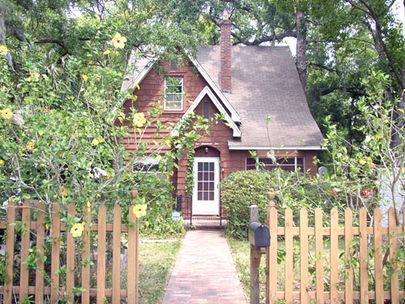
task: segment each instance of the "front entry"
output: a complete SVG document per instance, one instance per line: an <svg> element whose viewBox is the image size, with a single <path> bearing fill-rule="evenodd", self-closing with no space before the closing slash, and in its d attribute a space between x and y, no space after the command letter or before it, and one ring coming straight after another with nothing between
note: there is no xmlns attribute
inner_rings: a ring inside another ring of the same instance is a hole
<svg viewBox="0 0 405 304"><path fill-rule="evenodd" d="M193 174L194 176L194 182L192 206L192 215L219 215L219 157L195 157L194 162Z"/></svg>

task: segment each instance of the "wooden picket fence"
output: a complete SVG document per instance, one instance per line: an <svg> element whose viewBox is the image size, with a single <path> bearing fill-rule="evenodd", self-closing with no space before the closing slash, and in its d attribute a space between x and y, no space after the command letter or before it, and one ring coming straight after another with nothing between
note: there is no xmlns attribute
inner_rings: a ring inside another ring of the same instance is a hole
<svg viewBox="0 0 405 304"><path fill-rule="evenodd" d="M68 303L80 302L85 304L92 303L110 303L117 304L126 299L126 303L133 304L138 304L138 285L139 269L138 264L139 232L136 225L121 224L122 209L117 205L113 207L112 223L108 223L107 209L103 206L99 206L97 223L92 222L92 212L88 208L83 220L85 224L80 249L77 241L60 220L60 214L61 210L59 204L52 204L51 209L51 224L48 228L45 224L46 205L26 202L21 206L17 206L10 201L7 210L7 221L0 221L0 229L6 229L6 278L4 286L0 288L0 296L5 304L19 303L28 297L36 303L56 303L62 298L67 299ZM125 234L127 241L127 287L123 290L121 279L121 241ZM110 280L113 288L106 288L107 271L106 267L107 255L107 233L112 233L112 274ZM30 247L36 246L38 257L35 262L35 270L30 271L27 263ZM45 263L44 250L48 235L51 239L51 253L47 258L51 265ZM20 240L16 232L16 221L21 221L23 229ZM91 233L97 234L97 251L93 249ZM66 251L61 252L61 237L66 235ZM60 279L60 266L66 266L65 280ZM74 216L76 211L73 205L69 205L67 211L69 215ZM21 262L17 266L14 258L19 255ZM94 276L91 266L92 261L97 269ZM15 274L19 267L19 282L16 282ZM96 260L90 260L96 252ZM73 294L80 287L78 294ZM61 261L65 261L65 265L61 265Z"/></svg>
<svg viewBox="0 0 405 304"><path fill-rule="evenodd" d="M405 269L404 260L398 261L398 254L404 254L404 241L405 225L397 225L395 210L391 208L388 214L388 228L381 225L382 217L380 209L374 209L373 222L370 226L366 209L359 209L358 226L353 226L353 214L351 209L346 209L344 213L344 220L339 221L339 214L337 209L331 209L329 227L324 226L322 209L315 209L315 216L314 227L308 227L308 211L304 208L300 210L299 225L294 225L292 209L285 209L284 227L278 226L278 212L275 206L269 206L268 211L268 224L271 234L271 244L267 256L267 264L266 303L315 303L319 304L328 303L374 303L378 304L389 303L400 304L405 298ZM278 254L282 248L285 252L283 274L278 267ZM314 257L315 263L313 271L309 272L309 257ZM357 259L358 267L352 267L352 259ZM385 260L390 262L391 271L387 271ZM353 252L353 242L357 242L358 251ZM299 245L299 255L295 254L294 259L294 249ZM300 272L294 272L294 268L298 268ZM370 280L373 273L375 280ZM405 214L402 222L405 223Z"/></svg>

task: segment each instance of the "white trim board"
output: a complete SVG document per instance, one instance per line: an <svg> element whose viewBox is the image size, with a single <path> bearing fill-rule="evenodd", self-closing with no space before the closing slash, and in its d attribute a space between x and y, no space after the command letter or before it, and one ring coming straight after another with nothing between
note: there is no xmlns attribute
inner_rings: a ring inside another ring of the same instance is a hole
<svg viewBox="0 0 405 304"><path fill-rule="evenodd" d="M195 59L186 52L188 54L189 58L192 62L197 68L197 69L207 82L210 86L215 92L228 110L230 111L232 120L235 122L240 123L241 121L239 114L237 112L220 89L215 83L209 75L196 59Z"/></svg>
<svg viewBox="0 0 405 304"><path fill-rule="evenodd" d="M141 83L141 82L146 76L150 71L155 63L156 61L157 63L158 58L152 58L148 63L143 69L136 77L134 80L133 85L130 86L131 89L133 89L138 85Z"/></svg>
<svg viewBox="0 0 405 304"><path fill-rule="evenodd" d="M184 114L179 122L174 129L175 130L179 127L181 122L185 119L193 112L201 102L206 95L209 97L221 114L223 114L227 123L229 124L229 126L233 131L233 137L241 137L241 132L239 128L236 124L231 118L222 105L208 86L205 86L203 90L201 91L192 104Z"/></svg>
<svg viewBox="0 0 405 304"><path fill-rule="evenodd" d="M320 146L289 146L271 147L264 147L244 146L230 146L228 142L229 150L326 150Z"/></svg>

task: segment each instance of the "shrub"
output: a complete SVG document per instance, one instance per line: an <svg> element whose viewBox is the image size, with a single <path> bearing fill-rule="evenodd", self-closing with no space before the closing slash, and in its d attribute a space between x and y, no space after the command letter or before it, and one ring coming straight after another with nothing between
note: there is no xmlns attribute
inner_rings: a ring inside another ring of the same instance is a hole
<svg viewBox="0 0 405 304"><path fill-rule="evenodd" d="M223 181L221 197L223 206L225 211L228 215L227 234L235 238L241 239L247 237L247 228L249 220L249 206L255 204L259 206L260 221L265 222L266 218L266 207L268 202L267 193L270 189L274 189L277 193L276 205L279 211L279 216L280 224L283 224L284 208L292 208L295 222L299 223L299 210L304 207L308 209L310 222L312 224L314 210L318 207L322 208L325 214L324 218L326 222L330 211L334 206L341 210L350 205L348 200L359 199L358 197L353 197L346 191L345 184L327 177L310 177L301 173L289 172L278 169L271 171L239 171L233 173ZM373 197L367 198L361 197L362 200L376 200Z"/></svg>
<svg viewBox="0 0 405 304"><path fill-rule="evenodd" d="M228 216L228 221L226 230L227 234L238 239L242 239L247 237L247 227L249 220L249 206L255 204L259 206L259 213L262 218L259 220L264 221L265 217L265 208L267 201L267 192L269 189L269 185L270 175L264 171L239 171L233 173L223 181L221 197L222 203L224 210Z"/></svg>
<svg viewBox="0 0 405 304"><path fill-rule="evenodd" d="M147 204L147 208L148 208L146 216L143 218L141 228L141 233L145 235L162 237L170 235L175 235L184 233L184 224L182 220L178 221L173 221L171 217L173 209L173 199L172 195L173 191L173 187L170 182L165 177L160 174L148 173L141 173L137 178L139 181L138 197Z"/></svg>

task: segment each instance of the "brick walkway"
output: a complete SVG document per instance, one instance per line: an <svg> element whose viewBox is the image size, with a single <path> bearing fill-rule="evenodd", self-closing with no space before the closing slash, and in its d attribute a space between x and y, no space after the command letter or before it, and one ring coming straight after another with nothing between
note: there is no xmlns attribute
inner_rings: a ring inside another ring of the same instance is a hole
<svg viewBox="0 0 405 304"><path fill-rule="evenodd" d="M187 231L187 233L180 251L163 300L163 304L247 304L245 296L234 265L230 250L222 231L203 230Z"/></svg>

